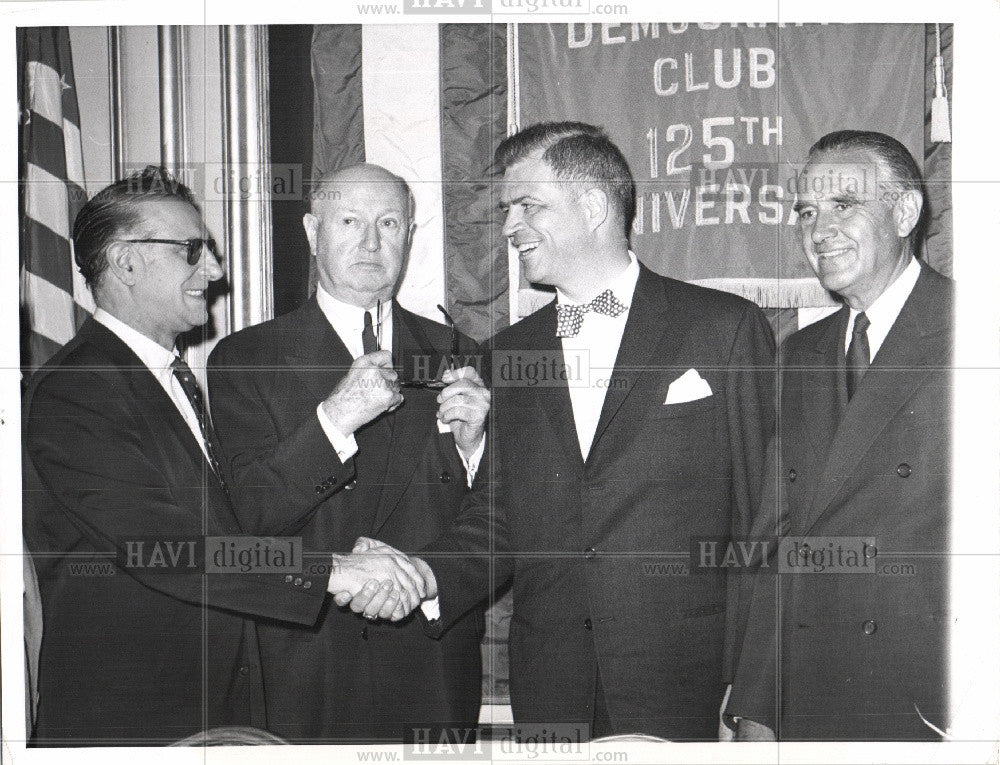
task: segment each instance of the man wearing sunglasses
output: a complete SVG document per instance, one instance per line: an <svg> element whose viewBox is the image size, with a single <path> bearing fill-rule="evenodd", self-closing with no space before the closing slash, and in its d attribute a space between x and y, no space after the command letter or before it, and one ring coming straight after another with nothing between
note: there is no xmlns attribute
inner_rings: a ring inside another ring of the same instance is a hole
<svg viewBox="0 0 1000 765"><path fill-rule="evenodd" d="M208 361L212 408L241 520L254 533L301 535L306 556L302 586L327 588L329 554L350 551L360 536L376 537L401 550L418 550L447 528L457 512L482 451L489 394L470 363L473 343L447 327L403 309L393 298L403 275L415 227L412 195L404 180L378 166L365 164L340 170L321 179L314 187L304 225L318 275L317 292L298 310L222 339ZM332 601L312 630L289 624L260 625L269 730L289 740L314 743L402 740L410 729L439 732L476 725L480 703L481 609L472 609L439 640L428 639L417 616L401 619L416 605L407 582L388 574L374 600L364 596L367 617L388 619L370 623ZM433 595L421 581L417 597Z"/></svg>
<svg viewBox="0 0 1000 765"><path fill-rule="evenodd" d="M37 569L44 619L39 671L39 706L33 745L152 745L169 743L211 727L230 725L266 726L256 627L244 614L313 625L324 603L324 588L305 589L283 575L206 571L206 538L251 542L241 534L218 463L216 440L194 375L176 352L177 337L208 322L206 289L224 273L189 190L158 168L150 167L99 192L79 212L72 232L76 261L98 305L74 338L32 377L24 399L24 535ZM360 588L371 575L350 583L344 570L330 579L332 588Z"/></svg>

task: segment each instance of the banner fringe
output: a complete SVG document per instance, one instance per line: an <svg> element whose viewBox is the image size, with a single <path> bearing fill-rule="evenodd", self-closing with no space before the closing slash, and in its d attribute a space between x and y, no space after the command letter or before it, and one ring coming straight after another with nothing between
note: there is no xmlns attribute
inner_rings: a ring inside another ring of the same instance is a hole
<svg viewBox="0 0 1000 765"><path fill-rule="evenodd" d="M693 280L690 283L734 294L749 300L764 308L798 308L835 306L840 304L822 286L817 279L761 279L716 278Z"/></svg>

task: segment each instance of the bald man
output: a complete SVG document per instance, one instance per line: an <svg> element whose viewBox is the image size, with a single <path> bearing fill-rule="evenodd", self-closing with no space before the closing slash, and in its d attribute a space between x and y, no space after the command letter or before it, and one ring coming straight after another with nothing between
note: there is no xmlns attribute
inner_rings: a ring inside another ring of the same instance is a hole
<svg viewBox="0 0 1000 765"><path fill-rule="evenodd" d="M350 552L360 536L376 537L403 551L417 550L435 539L455 516L482 454L489 394L472 368L455 369L473 358L474 343L459 335L459 359L452 359L452 333L445 327L403 309L392 299L403 275L414 231L412 194L404 181L383 168L365 164L343 169L318 181L303 223L318 272L317 291L301 309L222 339L208 361L212 411L238 515L247 531L303 537L304 571L292 584L307 589L328 586L330 552ZM395 581L367 585L385 587L366 613L355 613L328 597L316 628L300 628L276 622L259 625L269 731L301 743L388 741L448 728L475 726L480 706L482 609L473 609L438 640L427 637L416 614L403 618L405 600L434 594L423 589L417 594L398 574ZM418 385L442 374L447 386L442 390ZM395 613L395 620L368 621Z"/></svg>

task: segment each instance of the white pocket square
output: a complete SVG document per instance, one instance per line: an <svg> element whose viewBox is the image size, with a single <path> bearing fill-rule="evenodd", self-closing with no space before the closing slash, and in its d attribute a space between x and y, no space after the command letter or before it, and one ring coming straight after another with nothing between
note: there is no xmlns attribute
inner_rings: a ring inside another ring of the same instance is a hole
<svg viewBox="0 0 1000 765"><path fill-rule="evenodd" d="M713 392L709 385L699 374L695 369L690 369L671 383L668 389L664 405L678 404L697 400L712 396Z"/></svg>

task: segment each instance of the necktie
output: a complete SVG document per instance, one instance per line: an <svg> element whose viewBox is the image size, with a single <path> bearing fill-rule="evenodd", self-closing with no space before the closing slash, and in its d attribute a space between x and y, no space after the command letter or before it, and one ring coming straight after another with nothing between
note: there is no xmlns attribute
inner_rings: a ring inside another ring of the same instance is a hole
<svg viewBox="0 0 1000 765"><path fill-rule="evenodd" d="M611 290L607 289L588 303L577 305L557 305L557 325L556 336L561 338L577 336L583 323L585 314L591 311L613 317L619 316L629 308L616 298Z"/></svg>
<svg viewBox="0 0 1000 765"><path fill-rule="evenodd" d="M181 358L176 358L172 363L173 373L195 412L206 450L210 465L221 483L228 496L228 489L223 478L217 457L214 432L200 387L190 367Z"/></svg>
<svg viewBox="0 0 1000 765"><path fill-rule="evenodd" d="M848 347L846 356L848 401L852 398L870 364L870 349L867 334L867 330L871 322L863 311L856 316L853 328L851 341Z"/></svg>
<svg viewBox="0 0 1000 765"><path fill-rule="evenodd" d="M364 324L362 334L362 342L364 355L377 351L378 347L376 340L376 336L374 332L372 315L370 311L366 311L364 315Z"/></svg>

